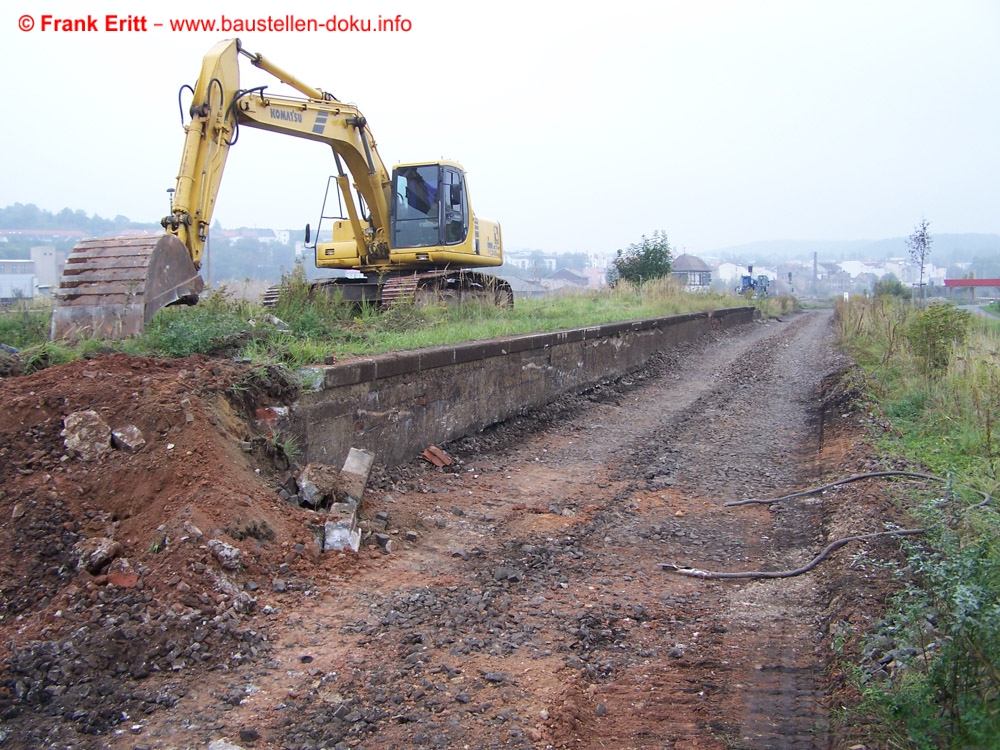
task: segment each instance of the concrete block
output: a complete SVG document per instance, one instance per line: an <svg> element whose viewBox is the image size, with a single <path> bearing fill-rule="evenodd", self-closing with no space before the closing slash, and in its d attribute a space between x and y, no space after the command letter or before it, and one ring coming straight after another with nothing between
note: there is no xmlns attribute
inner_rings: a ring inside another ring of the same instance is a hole
<svg viewBox="0 0 1000 750"><path fill-rule="evenodd" d="M323 389L325 377L325 369L318 367L305 367L297 370L297 373L302 389L308 391L318 391Z"/></svg>
<svg viewBox="0 0 1000 750"><path fill-rule="evenodd" d="M343 495L340 476L334 468L320 463L310 463L300 473L297 482L299 500L302 504L312 508L319 508L326 504L338 502L338 495Z"/></svg>
<svg viewBox="0 0 1000 750"><path fill-rule="evenodd" d="M335 503L330 508L327 520L324 525L324 535L323 550L343 551L347 549L357 552L360 547L361 533L357 523L357 506L351 503Z"/></svg>
<svg viewBox="0 0 1000 750"><path fill-rule="evenodd" d="M351 447L340 474L341 486L347 497L356 504L361 502L364 490L368 481L374 461L374 456L362 450Z"/></svg>
<svg viewBox="0 0 1000 750"><path fill-rule="evenodd" d="M142 433L135 425L127 424L112 431L112 443L113 447L131 454L138 453L146 445L146 441Z"/></svg>

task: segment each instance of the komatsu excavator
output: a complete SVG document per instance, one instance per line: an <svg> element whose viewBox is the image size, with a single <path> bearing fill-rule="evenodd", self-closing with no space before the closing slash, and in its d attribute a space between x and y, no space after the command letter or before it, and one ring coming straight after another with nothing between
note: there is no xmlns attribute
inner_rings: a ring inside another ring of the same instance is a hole
<svg viewBox="0 0 1000 750"><path fill-rule="evenodd" d="M228 152L243 125L324 143L331 147L337 172L335 179L341 210L324 241L318 228L314 246L316 267L356 272L312 283L340 290L345 300L383 304L429 296L449 300L473 298L499 305L513 304L512 288L500 278L471 269L502 266L503 260L500 224L478 218L472 211L466 178L461 165L450 161L399 164L388 174L365 118L357 108L295 78L260 55L246 52L237 38L219 43L206 55L193 93L180 167L171 202L171 213L160 221L166 234L150 237L118 237L84 240L71 251L62 276L51 326L52 339L121 338L139 334L157 311L170 304L195 304L205 285L199 271ZM302 94L304 98L271 95L264 86L243 90L239 84L239 55ZM312 240L306 226L306 246Z"/></svg>

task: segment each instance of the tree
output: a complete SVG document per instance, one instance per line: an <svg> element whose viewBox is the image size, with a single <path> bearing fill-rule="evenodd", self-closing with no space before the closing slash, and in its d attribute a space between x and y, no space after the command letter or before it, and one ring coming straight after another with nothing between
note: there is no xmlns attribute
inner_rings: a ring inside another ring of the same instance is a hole
<svg viewBox="0 0 1000 750"><path fill-rule="evenodd" d="M928 230L930 224L926 219L922 219L920 223L906 241L908 247L911 260L919 265L920 269L919 274L919 280L920 298L922 303L924 297L924 268L926 260L930 253L930 247L932 243L932 238Z"/></svg>
<svg viewBox="0 0 1000 750"><path fill-rule="evenodd" d="M613 264L621 280L639 284L670 275L672 267L672 256L666 233L658 230L653 232L652 238L643 235L640 242L631 244L623 250L619 249Z"/></svg>
<svg viewBox="0 0 1000 750"><path fill-rule="evenodd" d="M888 273L875 283L873 290L873 296L877 297L882 296L888 296L899 297L908 300L911 296L910 292L898 278L893 273Z"/></svg>

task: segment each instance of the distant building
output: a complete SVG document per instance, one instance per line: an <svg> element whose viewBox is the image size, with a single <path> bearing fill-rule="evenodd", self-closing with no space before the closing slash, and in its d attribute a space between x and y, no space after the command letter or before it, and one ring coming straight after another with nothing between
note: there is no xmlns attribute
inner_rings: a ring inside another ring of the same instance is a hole
<svg viewBox="0 0 1000 750"><path fill-rule="evenodd" d="M691 291L707 290L711 284L712 278L711 268L702 260L692 255L682 254L673 260L671 267L672 276L682 282Z"/></svg>
<svg viewBox="0 0 1000 750"><path fill-rule="evenodd" d="M502 276L510 285L515 298L540 298L544 297L548 294L548 290L540 284L534 281L517 276L510 275L508 276Z"/></svg>
<svg viewBox="0 0 1000 750"><path fill-rule="evenodd" d="M0 263L0 304L7 305L15 303L21 300L33 300L35 283L34 264L30 259L2 259Z"/></svg>
<svg viewBox="0 0 1000 750"><path fill-rule="evenodd" d="M288 244L290 237L290 230L274 230L266 228L258 228L242 227L234 230L212 229L212 236L221 240L225 239L232 245L241 240L254 240L265 245L273 243Z"/></svg>
<svg viewBox="0 0 1000 750"><path fill-rule="evenodd" d="M874 276L877 280L888 272L883 265L873 264L858 260L846 260L839 263L840 270L846 272L854 279L863 275L869 275Z"/></svg>
<svg viewBox="0 0 1000 750"><path fill-rule="evenodd" d="M505 252L504 262L511 267L517 268L538 274L544 272L555 272L557 268L557 258L554 256L543 256L536 252L528 253Z"/></svg>
<svg viewBox="0 0 1000 750"><path fill-rule="evenodd" d="M730 262L721 262L716 269L716 278L721 281L731 284L738 282L742 274L746 273L746 267Z"/></svg>
<svg viewBox="0 0 1000 750"><path fill-rule="evenodd" d="M594 266L584 269L583 273L588 280L587 287L593 289L600 289L606 286L606 266Z"/></svg>
<svg viewBox="0 0 1000 750"><path fill-rule="evenodd" d="M52 246L37 246L30 249L31 257L34 267L35 285L40 294L48 296L58 285L67 257L65 250L58 250Z"/></svg>
<svg viewBox="0 0 1000 750"><path fill-rule="evenodd" d="M9 305L21 300L31 300L38 294L49 296L58 285L60 276L66 261L66 252L50 246L38 246L30 248L31 259L0 259L0 304Z"/></svg>
<svg viewBox="0 0 1000 750"><path fill-rule="evenodd" d="M0 231L0 236L8 240L13 239L55 242L65 242L76 241L84 239L88 236L86 232L78 230L32 229L5 229Z"/></svg>
<svg viewBox="0 0 1000 750"><path fill-rule="evenodd" d="M588 286L588 277L569 269L561 269L550 276L545 280L556 280L581 287L582 288Z"/></svg>

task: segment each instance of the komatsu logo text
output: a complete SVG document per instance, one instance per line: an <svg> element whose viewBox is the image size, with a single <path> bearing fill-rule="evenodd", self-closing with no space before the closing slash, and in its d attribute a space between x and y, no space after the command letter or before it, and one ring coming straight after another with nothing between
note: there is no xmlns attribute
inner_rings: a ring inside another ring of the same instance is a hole
<svg viewBox="0 0 1000 750"><path fill-rule="evenodd" d="M292 111L288 111L271 107L269 110L271 119L288 121L293 122L300 123L303 121L303 117L300 112Z"/></svg>

